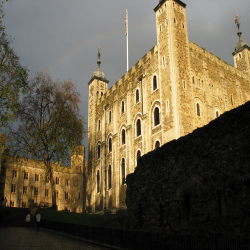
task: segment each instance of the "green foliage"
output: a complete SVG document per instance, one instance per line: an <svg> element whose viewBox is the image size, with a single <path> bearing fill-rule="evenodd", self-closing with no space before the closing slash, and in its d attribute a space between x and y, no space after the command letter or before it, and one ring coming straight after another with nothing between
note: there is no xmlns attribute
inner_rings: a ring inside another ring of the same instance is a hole
<svg viewBox="0 0 250 250"><path fill-rule="evenodd" d="M2 5L4 1L1 1L0 10L0 128L4 126L7 122L11 122L13 117L18 109L18 102L20 93L24 93L27 87L28 70L20 65L19 58L14 52L10 45L12 41L5 32L5 27L3 24L4 13L3 9L3 5Z"/></svg>

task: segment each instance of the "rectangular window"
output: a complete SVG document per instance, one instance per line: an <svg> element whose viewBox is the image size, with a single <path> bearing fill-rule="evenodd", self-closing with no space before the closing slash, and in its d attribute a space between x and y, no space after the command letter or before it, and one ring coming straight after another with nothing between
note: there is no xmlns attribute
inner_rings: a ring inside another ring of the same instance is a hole
<svg viewBox="0 0 250 250"><path fill-rule="evenodd" d="M17 178L17 170L13 170L12 175L13 178Z"/></svg>
<svg viewBox="0 0 250 250"><path fill-rule="evenodd" d="M65 199L69 199L69 193L67 192L65 192Z"/></svg>
<svg viewBox="0 0 250 250"><path fill-rule="evenodd" d="M23 194L27 195L28 193L28 187L27 186L23 186Z"/></svg>
<svg viewBox="0 0 250 250"><path fill-rule="evenodd" d="M27 206L26 202L22 202L22 208L26 208Z"/></svg>
<svg viewBox="0 0 250 250"><path fill-rule="evenodd" d="M39 191L38 188L35 187L34 190L34 195L37 196L38 196Z"/></svg>
<svg viewBox="0 0 250 250"><path fill-rule="evenodd" d="M39 181L39 174L35 174L35 180L36 182Z"/></svg>
<svg viewBox="0 0 250 250"><path fill-rule="evenodd" d="M59 177L56 177L56 183L58 186L59 182Z"/></svg>
<svg viewBox="0 0 250 250"><path fill-rule="evenodd" d="M56 191L56 198L59 198L59 191Z"/></svg>
<svg viewBox="0 0 250 250"><path fill-rule="evenodd" d="M46 183L49 183L50 181L49 176L46 176Z"/></svg>
<svg viewBox="0 0 250 250"><path fill-rule="evenodd" d="M49 189L45 189L45 197L48 197L49 195Z"/></svg>
<svg viewBox="0 0 250 250"><path fill-rule="evenodd" d="M24 180L27 180L28 178L28 172L24 172Z"/></svg>
<svg viewBox="0 0 250 250"><path fill-rule="evenodd" d="M11 192L14 193L16 192L16 185L14 184L12 184L11 188Z"/></svg>
<svg viewBox="0 0 250 250"><path fill-rule="evenodd" d="M165 56L163 56L162 59L162 66L164 69L166 65L165 64Z"/></svg>
<svg viewBox="0 0 250 250"><path fill-rule="evenodd" d="M65 186L69 186L69 180L67 178L65 181Z"/></svg>
<svg viewBox="0 0 250 250"><path fill-rule="evenodd" d="M14 207L14 201L10 201L10 206L13 207Z"/></svg>
<svg viewBox="0 0 250 250"><path fill-rule="evenodd" d="M169 112L169 100L170 99L166 100L166 112Z"/></svg>

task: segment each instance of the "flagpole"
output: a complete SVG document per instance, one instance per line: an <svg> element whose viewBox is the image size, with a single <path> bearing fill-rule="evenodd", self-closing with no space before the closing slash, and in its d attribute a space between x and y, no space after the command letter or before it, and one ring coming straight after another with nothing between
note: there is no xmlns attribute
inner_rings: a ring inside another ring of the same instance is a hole
<svg viewBox="0 0 250 250"><path fill-rule="evenodd" d="M127 47L127 72L129 69L129 59L128 44L128 9L126 9L126 33Z"/></svg>

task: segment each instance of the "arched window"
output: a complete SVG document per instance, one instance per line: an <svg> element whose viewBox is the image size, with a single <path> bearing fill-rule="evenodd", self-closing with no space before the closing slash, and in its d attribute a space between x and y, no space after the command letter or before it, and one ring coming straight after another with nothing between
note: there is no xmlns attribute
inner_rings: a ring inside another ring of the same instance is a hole
<svg viewBox="0 0 250 250"><path fill-rule="evenodd" d="M154 75L153 80L153 90L156 90L157 88L157 77L158 76Z"/></svg>
<svg viewBox="0 0 250 250"><path fill-rule="evenodd" d="M98 145L97 150L97 154L98 160L100 157L101 151L101 147L102 146Z"/></svg>
<svg viewBox="0 0 250 250"><path fill-rule="evenodd" d="M121 176L122 180L121 181L122 185L125 184L125 160L126 159L122 158L121 169Z"/></svg>
<svg viewBox="0 0 250 250"><path fill-rule="evenodd" d="M121 109L121 110L122 115L125 111L124 102L122 100Z"/></svg>
<svg viewBox="0 0 250 250"><path fill-rule="evenodd" d="M216 117L217 119L220 115L218 109L216 112Z"/></svg>
<svg viewBox="0 0 250 250"><path fill-rule="evenodd" d="M198 103L196 104L197 112L197 116L200 116L200 104Z"/></svg>
<svg viewBox="0 0 250 250"><path fill-rule="evenodd" d="M157 106L154 111L154 126L156 126L160 124L160 120L159 109Z"/></svg>
<svg viewBox="0 0 250 250"><path fill-rule="evenodd" d="M100 191L100 174L98 169L97 174L97 193L101 192Z"/></svg>
<svg viewBox="0 0 250 250"><path fill-rule="evenodd" d="M160 142L158 141L156 141L155 145L155 149L159 148L160 146Z"/></svg>
<svg viewBox="0 0 250 250"><path fill-rule="evenodd" d="M139 149L137 152L137 161L141 156L141 151Z"/></svg>
<svg viewBox="0 0 250 250"><path fill-rule="evenodd" d="M100 129L101 124L99 119L98 124L98 131L99 133Z"/></svg>
<svg viewBox="0 0 250 250"><path fill-rule="evenodd" d="M126 142L126 136L125 129L123 129L122 132L122 144L123 146Z"/></svg>
<svg viewBox="0 0 250 250"><path fill-rule="evenodd" d="M110 136L109 141L109 152L112 152L112 138Z"/></svg>
<svg viewBox="0 0 250 250"><path fill-rule="evenodd" d="M112 181L111 183L111 173L112 175L111 169L111 165L109 165L108 174L108 189L111 189L112 186L111 185Z"/></svg>
<svg viewBox="0 0 250 250"><path fill-rule="evenodd" d="M137 89L136 92L136 103L140 102L139 101L139 89Z"/></svg>
<svg viewBox="0 0 250 250"><path fill-rule="evenodd" d="M110 110L109 112L109 123L111 123L112 119L112 114Z"/></svg>
<svg viewBox="0 0 250 250"><path fill-rule="evenodd" d="M138 118L136 126L137 130L137 135L136 133L137 137L141 135L141 120L139 119Z"/></svg>

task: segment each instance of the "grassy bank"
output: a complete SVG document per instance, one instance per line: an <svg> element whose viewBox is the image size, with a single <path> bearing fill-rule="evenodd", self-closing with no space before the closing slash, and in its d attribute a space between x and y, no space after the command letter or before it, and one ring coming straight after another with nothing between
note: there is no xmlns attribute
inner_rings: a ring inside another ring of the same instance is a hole
<svg viewBox="0 0 250 250"><path fill-rule="evenodd" d="M83 225L96 226L101 224L104 223L104 216L95 214L90 214L78 213L62 211L56 211L49 209L43 209L45 210L40 210L40 212L42 219L44 219L54 221L59 221L69 223L79 224Z"/></svg>

